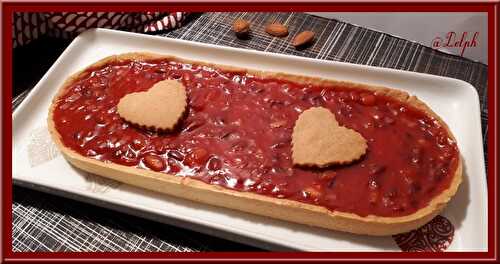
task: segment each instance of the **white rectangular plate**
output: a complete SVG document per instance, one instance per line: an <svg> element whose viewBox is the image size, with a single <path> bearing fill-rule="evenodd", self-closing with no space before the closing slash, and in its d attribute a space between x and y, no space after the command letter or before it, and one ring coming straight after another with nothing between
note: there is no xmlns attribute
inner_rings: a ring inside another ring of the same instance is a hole
<svg viewBox="0 0 500 264"><path fill-rule="evenodd" d="M310 251L399 251L392 237L374 237L355 235L300 225L192 202L124 185L113 183L73 168L64 160L55 148L47 132L46 119L50 103L57 90L69 75L109 55L135 51L146 51L203 61L264 70L277 71L386 86L404 90L421 98L447 122L457 139L465 164L465 179L457 194L442 214L455 225L455 236L449 251L487 251L487 193L478 96L474 88L469 84L459 80L418 73L285 55L225 47L153 36L100 29L88 31L77 37L54 64L13 114L13 182L42 190L49 190L56 194L64 195L172 224L176 224L203 232L271 249L290 249Z"/></svg>

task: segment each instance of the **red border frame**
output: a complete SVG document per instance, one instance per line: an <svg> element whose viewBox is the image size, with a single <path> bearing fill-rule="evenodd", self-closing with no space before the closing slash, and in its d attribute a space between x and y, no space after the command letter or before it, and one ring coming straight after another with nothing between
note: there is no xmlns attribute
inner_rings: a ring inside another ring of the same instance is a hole
<svg viewBox="0 0 500 264"><path fill-rule="evenodd" d="M497 152L497 138L498 68L498 2L454 3L417 3L411 2L397 3L377 3L369 2L352 4L344 3L328 3L314 2L281 4L277 2L229 3L220 2L208 4L201 2L167 3L163 2L133 3L95 3L75 2L62 4L58 3L14 2L3 2L2 7L2 109L3 113L2 126L2 171L4 176L2 180L2 234L1 261L19 261L36 260L53 262L62 260L93 261L100 259L114 260L122 262L133 261L179 260L232 261L241 261L246 259L284 261L316 260L321 261L334 259L339 260L371 260L386 261L412 258L415 261L426 261L430 259L437 259L450 261L473 260L494 260L498 259L497 198L498 181ZM378 11L395 12L488 12L488 53L488 106L489 114L488 159L489 163L488 178L488 221L489 231L487 252L409 253L352 253L348 252L334 253L301 253L297 252L285 253L272 252L266 253L138 253L26 253L12 252L12 177L6 177L12 174L12 102L12 57L11 24L13 11L156 11L160 9L200 11L270 11L349 11L374 12Z"/></svg>

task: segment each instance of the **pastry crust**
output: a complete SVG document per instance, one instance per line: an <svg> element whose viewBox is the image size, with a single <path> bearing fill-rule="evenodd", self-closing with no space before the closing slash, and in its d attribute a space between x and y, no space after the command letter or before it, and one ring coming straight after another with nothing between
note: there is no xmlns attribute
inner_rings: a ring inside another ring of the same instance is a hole
<svg viewBox="0 0 500 264"><path fill-rule="evenodd" d="M242 211L287 221L330 229L354 233L380 236L396 234L406 232L422 226L436 216L446 205L455 194L462 180L462 161L459 155L458 165L448 188L431 200L428 205L409 215L397 217L385 217L370 215L363 217L348 212L331 211L323 207L291 200L274 198L249 192L243 192L232 190L216 185L212 185L187 177L183 177L96 160L86 157L67 147L62 143L61 136L56 129L53 117L54 110L58 98L66 93L66 88L87 71L116 61L129 60L162 59L170 59L186 63L195 63L234 72L247 72L257 76L278 78L303 83L311 83L317 85L341 85L348 88L359 88L373 90L376 94L389 96L423 111L428 115L434 117L446 130L449 137L456 141L453 135L444 121L424 103L414 96L402 91L384 87L295 75L283 73L266 72L223 65L219 65L183 59L172 56L140 52L112 56L104 58L81 71L74 74L66 80L54 98L49 110L48 121L48 127L53 139L67 160L74 166L86 171L122 182L143 188L203 203Z"/></svg>

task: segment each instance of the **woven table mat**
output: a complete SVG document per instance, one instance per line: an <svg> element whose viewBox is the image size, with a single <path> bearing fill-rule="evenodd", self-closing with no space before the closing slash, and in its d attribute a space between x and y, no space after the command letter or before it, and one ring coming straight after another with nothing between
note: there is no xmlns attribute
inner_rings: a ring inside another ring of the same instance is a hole
<svg viewBox="0 0 500 264"><path fill-rule="evenodd" d="M204 13L186 23L184 27L159 35L225 46L229 46L329 60L339 61L420 72L460 79L470 83L477 89L480 97L483 139L485 149L487 149L487 66L461 57L446 54L407 40L338 21L300 13ZM13 186L13 240L12 245L14 251L245 251L258 249L180 228L146 220L20 187ZM290 44L294 35L303 30L311 30L316 32L316 39L312 46L302 51L295 50ZM252 21L252 33L250 40L241 40L236 38L231 30L232 23L237 17ZM274 38L264 32L264 25L271 21L279 21L289 26L290 35L284 39ZM23 92L13 100L14 107L23 99L27 92Z"/></svg>

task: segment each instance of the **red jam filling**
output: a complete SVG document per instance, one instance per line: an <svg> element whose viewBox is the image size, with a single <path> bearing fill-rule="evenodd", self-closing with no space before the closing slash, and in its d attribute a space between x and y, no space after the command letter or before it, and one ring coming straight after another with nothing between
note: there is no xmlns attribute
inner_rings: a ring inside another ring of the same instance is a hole
<svg viewBox="0 0 500 264"><path fill-rule="evenodd" d="M66 146L85 156L106 162L111 162L195 179L234 190L293 200L325 207L331 210L354 213L361 216L372 215L393 217L408 215L427 205L431 199L448 187L458 164L458 148L437 120L410 106L388 97L374 94L368 90L308 85L270 78L263 78L240 72L229 72L214 68L165 60L152 60L147 62L129 61L117 62L89 70L70 85L56 103L54 114L55 126ZM291 135L294 124L300 113L313 106L321 106L332 110L340 124L360 132L368 141L368 151L362 159L352 164L319 170L294 167L291 160ZM189 100L188 113L175 132L159 134L137 128L123 121L116 112L117 103L125 94L147 90L155 83L165 79L180 79L187 89Z"/></svg>

